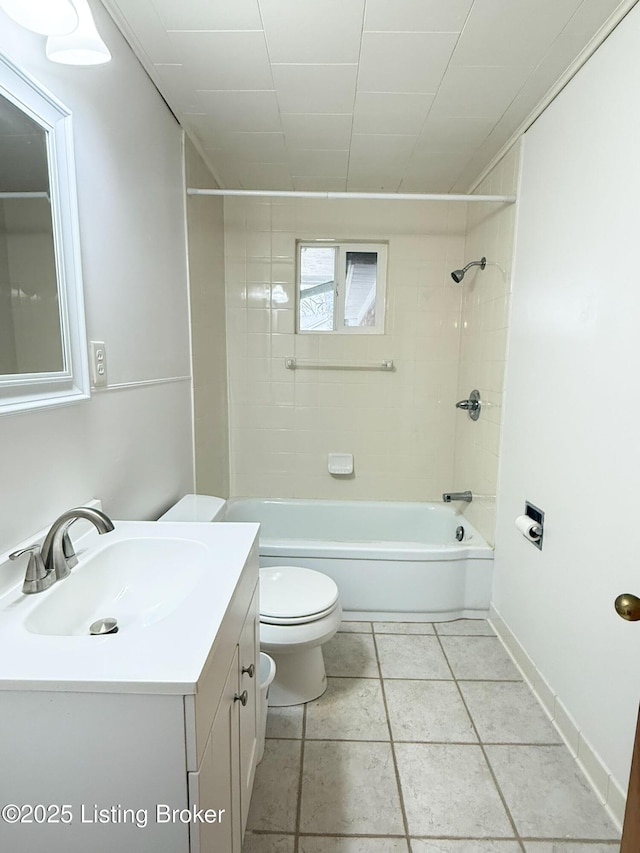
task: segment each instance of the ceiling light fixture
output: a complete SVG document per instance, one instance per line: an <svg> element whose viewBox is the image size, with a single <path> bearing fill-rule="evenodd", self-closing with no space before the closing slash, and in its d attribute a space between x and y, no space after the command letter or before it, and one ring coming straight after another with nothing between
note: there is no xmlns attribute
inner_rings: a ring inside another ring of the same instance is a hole
<svg viewBox="0 0 640 853"><path fill-rule="evenodd" d="M105 63L111 60L111 54L98 32L87 0L72 0L79 17L77 28L67 35L49 36L46 45L46 54L48 59L61 64L85 66Z"/></svg>
<svg viewBox="0 0 640 853"><path fill-rule="evenodd" d="M73 31L78 25L79 17L77 12L70 0L0 0L0 8L17 23L25 28L42 35L64 35Z"/></svg>

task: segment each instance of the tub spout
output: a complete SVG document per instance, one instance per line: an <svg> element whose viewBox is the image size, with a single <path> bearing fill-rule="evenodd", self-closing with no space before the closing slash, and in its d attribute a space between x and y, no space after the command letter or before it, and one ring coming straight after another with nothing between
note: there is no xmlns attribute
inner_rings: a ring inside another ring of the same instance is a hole
<svg viewBox="0 0 640 853"><path fill-rule="evenodd" d="M457 492L443 493L442 498L445 503L449 503L453 501L459 501L472 502L472 492L469 490L461 492Z"/></svg>

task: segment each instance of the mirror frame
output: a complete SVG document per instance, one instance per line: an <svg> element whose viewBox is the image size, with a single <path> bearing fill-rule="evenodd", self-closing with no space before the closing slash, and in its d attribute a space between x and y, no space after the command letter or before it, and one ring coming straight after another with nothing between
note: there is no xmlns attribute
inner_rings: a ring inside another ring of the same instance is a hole
<svg viewBox="0 0 640 853"><path fill-rule="evenodd" d="M78 212L71 112L48 91L0 53L0 94L44 129L46 137L53 236L58 296L63 363L61 371L0 376L0 414L4 414L78 402L90 398L90 390L83 295Z"/></svg>

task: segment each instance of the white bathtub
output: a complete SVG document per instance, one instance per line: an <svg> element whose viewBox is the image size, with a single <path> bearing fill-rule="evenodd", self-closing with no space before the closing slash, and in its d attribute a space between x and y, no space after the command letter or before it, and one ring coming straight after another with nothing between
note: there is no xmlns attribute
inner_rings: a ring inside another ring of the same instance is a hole
<svg viewBox="0 0 640 853"><path fill-rule="evenodd" d="M260 562L262 566L299 565L318 570L332 577L338 586L346 619L369 619L441 621L464 617L485 617L489 610L494 551L454 507L430 503L256 499L229 499L220 521L254 521L260 523ZM464 540L456 542L456 528L464 527Z"/></svg>

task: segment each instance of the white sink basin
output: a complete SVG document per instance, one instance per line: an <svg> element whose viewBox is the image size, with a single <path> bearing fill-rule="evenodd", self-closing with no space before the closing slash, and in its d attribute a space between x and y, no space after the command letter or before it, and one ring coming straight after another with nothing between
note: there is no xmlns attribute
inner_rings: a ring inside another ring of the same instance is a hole
<svg viewBox="0 0 640 853"><path fill-rule="evenodd" d="M25 595L13 562L0 563L0 573L13 571L13 584L0 598L0 689L106 692L169 693L180 696L194 692L226 613L232 608L238 584L242 584L242 595L258 586L258 524L114 521L115 531L99 536L92 526L87 534L73 537L79 561L69 576L40 593ZM93 636L88 631L93 622L111 617L118 621L118 632Z"/></svg>
<svg viewBox="0 0 640 853"><path fill-rule="evenodd" d="M161 620L174 611L192 591L207 568L208 549L200 542L184 539L166 538L138 538L108 543L105 533L104 547L81 562L68 578L56 583L31 611L25 621L26 630L39 634L74 636L88 636L91 623L106 617L115 617L119 631L148 626Z"/></svg>

